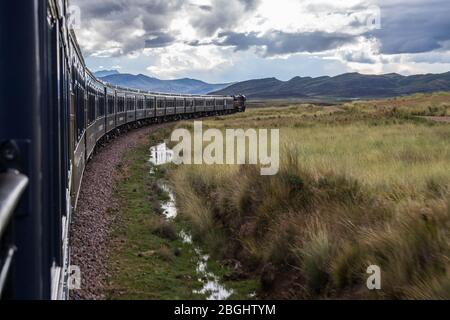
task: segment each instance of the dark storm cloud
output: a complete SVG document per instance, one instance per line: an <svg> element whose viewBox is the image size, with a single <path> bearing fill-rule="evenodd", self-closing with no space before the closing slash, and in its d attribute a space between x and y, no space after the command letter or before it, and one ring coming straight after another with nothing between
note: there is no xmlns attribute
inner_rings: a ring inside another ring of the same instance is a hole
<svg viewBox="0 0 450 320"><path fill-rule="evenodd" d="M382 53L389 54L414 53L420 53L427 52L442 48L443 42L450 40L450 2L447 0L411 0L407 1L381 1L381 29L368 33L379 39L382 45Z"/></svg>
<svg viewBox="0 0 450 320"><path fill-rule="evenodd" d="M151 48L164 47L172 44L177 40L175 36L167 34L168 29L173 20L178 18L182 8L187 9L190 15L189 19L192 26L202 36L212 36L219 30L227 30L234 27L244 18L246 13L250 13L258 7L260 0L212 0L210 5L194 5L186 0L104 0L100 1L84 0L73 0L72 4L81 7L83 29L93 32L92 38L82 42L94 42L85 53L89 55L98 54L109 49L108 45L112 42L118 44L117 49L111 54L115 56L124 55L145 48ZM134 36L135 32L144 30L144 34L138 37Z"/></svg>
<svg viewBox="0 0 450 320"><path fill-rule="evenodd" d="M234 47L236 51L247 50L251 47L260 47L262 51L260 53L264 56L270 56L287 54L301 52L317 53L333 49L356 41L355 36L346 34L337 33L315 32L293 33L288 33L280 31L272 31L261 35L254 33L247 33L225 32L219 34L220 40L216 42L217 45Z"/></svg>
<svg viewBox="0 0 450 320"><path fill-rule="evenodd" d="M176 39L175 37L169 34L161 32L155 32L155 33L148 35L152 38L145 41L145 47L148 48L153 48L164 47L169 45L173 43Z"/></svg>
<svg viewBox="0 0 450 320"><path fill-rule="evenodd" d="M193 13L189 23L198 31L200 35L208 37L214 35L219 30L230 30L236 26L247 17L247 14L253 13L261 2L261 0L212 0L208 10L203 10Z"/></svg>
<svg viewBox="0 0 450 320"><path fill-rule="evenodd" d="M244 6L244 7L246 11L255 10L258 6L260 4L260 0L238 0L245 5Z"/></svg>
<svg viewBox="0 0 450 320"><path fill-rule="evenodd" d="M74 0L70 3L81 8L82 22L82 28L91 31L96 42L93 46L87 53L88 55L97 53L105 50L105 42L112 41L119 44L117 50L111 54L119 56L123 55L148 47L159 47L171 44L175 39L169 35L165 34L165 31L176 16L177 11L181 9L184 3L184 0L104 0L100 1L84 0ZM144 34L137 36L133 36L135 32L143 30Z"/></svg>
<svg viewBox="0 0 450 320"><path fill-rule="evenodd" d="M211 7L213 6L205 5L201 5L198 7L202 10L206 11L211 12L213 8Z"/></svg>
<svg viewBox="0 0 450 320"><path fill-rule="evenodd" d="M82 16L82 28L93 33L91 35L84 33L83 43L87 43L85 50L86 55L102 53L117 43L116 50L111 55L120 56L146 48L158 48L168 46L178 41L178 35L168 33L169 27L173 21L180 18L180 12L188 12L188 24L197 31L199 39L187 43L193 46L207 45L228 46L240 51L256 48L256 52L264 57L301 52L315 53L336 49L347 44L354 43L360 37L379 39L381 46L381 53L388 54L413 53L424 53L448 48L450 39L450 0L375 0L352 7L345 7L330 1L315 1L306 6L308 13L317 13L317 17L340 14L344 17L358 17L358 12L364 12L371 3L381 7L381 29L367 32L363 27L366 20L348 19L348 24L353 34L346 34L339 30L328 33L320 30L307 32L288 32L281 30L274 30L263 33L250 32L242 33L233 31L256 12L262 0L213 0L207 5L196 5L187 0L72 0L71 4L80 6ZM343 56L345 60L371 63L371 55L350 53ZM326 27L327 22L325 17L322 25Z"/></svg>

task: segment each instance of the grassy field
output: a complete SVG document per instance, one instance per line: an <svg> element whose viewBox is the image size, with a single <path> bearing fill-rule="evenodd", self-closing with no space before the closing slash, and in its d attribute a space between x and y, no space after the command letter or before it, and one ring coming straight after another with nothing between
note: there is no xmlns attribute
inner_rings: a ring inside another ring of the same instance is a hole
<svg viewBox="0 0 450 320"><path fill-rule="evenodd" d="M122 177L116 188L116 195L120 202L120 209L111 240L112 247L109 259L109 277L110 287L107 293L109 300L204 300L207 295L194 293L202 288L196 268L197 256L191 245L184 243L178 234L181 230L186 228L184 219L177 219L171 222L166 220L161 211L161 203L168 199L168 195L158 187L158 182L164 179L167 167L154 168L155 173L150 175L149 148L161 142L171 131L171 126L158 130L150 136L147 143L129 151L126 155L119 169ZM232 299L249 299L249 295L256 290L256 282L251 276L244 279L231 279L222 282L226 287L233 290ZM223 278L233 272L229 267L211 259L208 264L208 270ZM202 245L198 244L199 248L207 250Z"/></svg>
<svg viewBox="0 0 450 320"><path fill-rule="evenodd" d="M259 278L259 298L307 299L348 298L368 299L419 299L450 299L450 124L430 121L422 117L433 116L443 117L450 115L450 93L440 93L431 95L418 95L377 101L357 102L330 107L297 104L249 109L246 113L204 121L204 127L224 128L280 128L281 167L278 175L270 177L260 176L259 168L252 166L179 166L170 171L171 182L175 187L180 213L190 224L198 240L206 244L217 259L235 259L241 262L245 271ZM382 291L369 291L366 286L367 268L371 265L379 265L382 271ZM191 123L181 123L180 127L190 127Z"/></svg>

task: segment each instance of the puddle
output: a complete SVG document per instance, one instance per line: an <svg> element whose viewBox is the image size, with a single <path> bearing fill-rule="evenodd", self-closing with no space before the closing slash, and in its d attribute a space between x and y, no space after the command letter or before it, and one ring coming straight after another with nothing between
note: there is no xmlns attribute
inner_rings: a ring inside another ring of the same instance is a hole
<svg viewBox="0 0 450 320"><path fill-rule="evenodd" d="M207 295L207 300L225 300L229 298L233 294L233 290L229 290L222 285L218 277L212 273L208 271L207 267L209 259L209 255L204 255L198 248L194 250L199 258L197 265L196 270L199 275L203 276L199 281L203 283L202 289L198 290L194 290L194 294L200 294Z"/></svg>
<svg viewBox="0 0 450 320"><path fill-rule="evenodd" d="M196 294L206 295L207 300L226 300L235 292L228 289L220 283L220 278L208 270L209 255L205 255L199 248L195 246L192 235L183 229L179 234L179 236L184 243L190 245L196 256L196 270L198 278L198 281L202 283L202 288L199 290L194 290L193 293ZM161 204L163 213L167 220L172 220L176 218L178 213L177 211L175 195L168 184L161 182L157 185L169 195L169 199ZM166 144L164 143L157 146L150 148L151 156L149 162L156 166L166 164L172 161L173 157L173 153L172 150L168 149ZM153 167L150 172L151 174L155 173Z"/></svg>
<svg viewBox="0 0 450 320"><path fill-rule="evenodd" d="M159 187L166 192L169 196L169 200L166 201L160 204L163 211L164 216L169 220L172 220L176 218L178 214L175 202L175 198L173 193L170 189L168 185L163 183L158 183Z"/></svg>

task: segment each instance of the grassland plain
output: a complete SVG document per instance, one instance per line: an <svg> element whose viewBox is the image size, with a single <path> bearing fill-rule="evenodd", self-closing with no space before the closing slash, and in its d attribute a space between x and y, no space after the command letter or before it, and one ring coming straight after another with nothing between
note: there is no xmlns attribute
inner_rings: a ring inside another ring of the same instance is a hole
<svg viewBox="0 0 450 320"><path fill-rule="evenodd" d="M149 147L161 143L169 134L172 128L170 125L153 133L149 137L148 142L128 152L119 168L121 175L121 180L115 190L120 206L111 241L112 247L109 259L109 287L107 291L107 298L115 300L143 299L182 300L186 299L195 300L206 299L206 294L198 294L193 292L202 289L202 284L198 279L196 259L198 258L191 245L184 243L178 234L182 230L187 228L183 219L176 219L170 223L162 216L161 203L168 199L168 194L159 188L158 182L165 177L166 167L154 168L154 173L150 175L149 152ZM231 276L234 271L229 267L210 259L208 263L208 270L219 276L226 287L233 290L232 299L248 299L250 294L255 292L258 282L250 277L243 279L235 279ZM200 243L198 247L203 248Z"/></svg>
<svg viewBox="0 0 450 320"><path fill-rule="evenodd" d="M235 259L241 262L246 273L259 277L259 297L293 299L450 299L450 124L427 121L424 117L447 117L450 113L450 93L437 93L430 95L418 95L382 100L349 103L331 107L321 107L303 104L249 109L246 113L204 121L204 127L225 128L280 128L281 167L278 175L270 177L260 176L258 167L250 166L221 166L189 165L172 168L169 174L176 193L181 216L188 221L197 240L205 243L218 260ZM382 291L369 291L366 286L367 268L371 265L379 265L382 271ZM191 129L193 124L186 122L177 126Z"/></svg>

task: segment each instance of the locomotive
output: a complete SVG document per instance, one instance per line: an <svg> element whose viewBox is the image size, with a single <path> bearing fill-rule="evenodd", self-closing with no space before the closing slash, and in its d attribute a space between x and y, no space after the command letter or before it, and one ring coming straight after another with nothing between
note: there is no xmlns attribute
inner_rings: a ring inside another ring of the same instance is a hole
<svg viewBox="0 0 450 320"><path fill-rule="evenodd" d="M74 32L68 25L68 0L29 0L25 1L0 1L0 248L0 298L5 299L67 299L70 260L69 229L72 214L75 210L85 167L98 145L123 131L154 123L216 115L222 115L245 111L245 96L182 95L150 92L114 86L98 79L87 69Z"/></svg>

